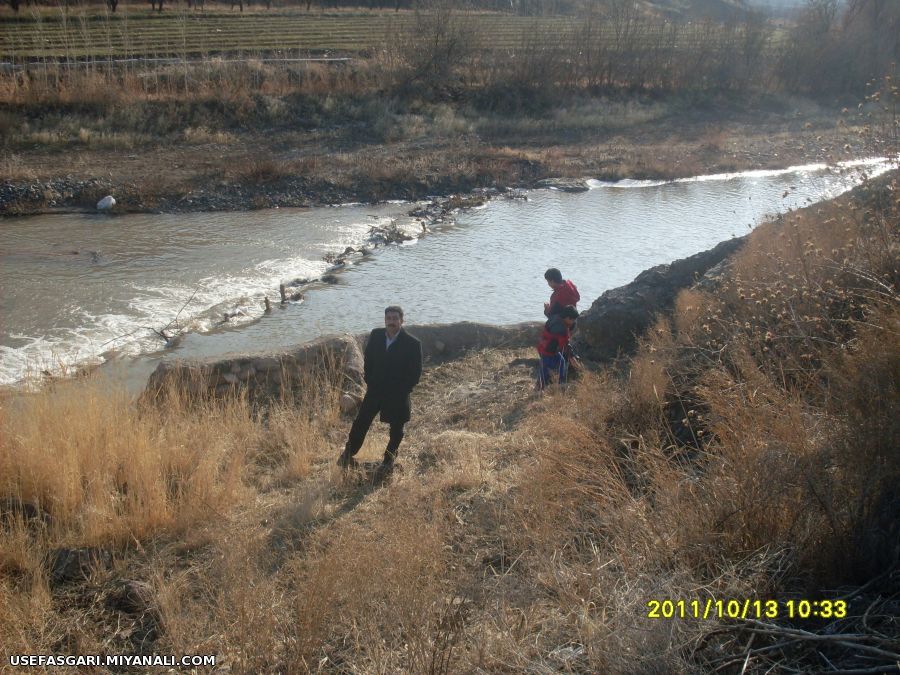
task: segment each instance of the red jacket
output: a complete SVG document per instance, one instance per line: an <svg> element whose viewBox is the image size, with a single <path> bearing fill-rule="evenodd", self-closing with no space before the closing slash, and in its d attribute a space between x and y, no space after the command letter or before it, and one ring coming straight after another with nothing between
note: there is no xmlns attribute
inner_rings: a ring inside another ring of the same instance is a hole
<svg viewBox="0 0 900 675"><path fill-rule="evenodd" d="M538 351L541 356L553 356L563 351L569 342L570 336L570 332L568 327L560 316L554 315L546 322L539 342L537 347Z"/></svg>
<svg viewBox="0 0 900 675"><path fill-rule="evenodd" d="M565 280L560 286L553 290L549 303L549 308L545 311L545 315L549 317L559 313L565 306L570 305L576 306L580 299L580 295L574 283L570 280Z"/></svg>

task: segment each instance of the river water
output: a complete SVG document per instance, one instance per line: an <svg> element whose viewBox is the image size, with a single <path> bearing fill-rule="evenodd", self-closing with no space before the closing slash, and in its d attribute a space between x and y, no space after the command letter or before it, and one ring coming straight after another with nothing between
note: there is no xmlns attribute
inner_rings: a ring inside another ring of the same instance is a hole
<svg viewBox="0 0 900 675"><path fill-rule="evenodd" d="M143 379L160 360L282 348L332 332L362 332L381 323L385 305L398 303L405 308L407 324L469 320L500 324L542 319L542 304L550 294L542 275L547 267L558 267L580 287L583 309L606 290L628 282L644 269L704 250L727 238L741 235L770 216L836 196L893 165L884 160L863 160L832 169L817 165L780 170L704 176L670 182L624 181L612 184L589 180L590 191L574 194L548 189L527 191L525 199L495 198L482 207L458 213L452 222L431 225L428 233L409 243L378 248L367 257L358 256L337 273L338 283L306 286L303 301L278 305L278 283L319 276L329 267L322 257L365 243L371 226L393 223L414 234L422 225L407 214L415 204L362 205L249 212L120 216L58 215L0 220L0 384L17 384L44 371L59 373L78 365L114 359L131 370L131 378ZM183 329L186 337L174 347L160 351L164 344L155 331ZM263 316L263 296L273 299L273 313ZM222 324L223 314L238 312L237 316Z"/></svg>

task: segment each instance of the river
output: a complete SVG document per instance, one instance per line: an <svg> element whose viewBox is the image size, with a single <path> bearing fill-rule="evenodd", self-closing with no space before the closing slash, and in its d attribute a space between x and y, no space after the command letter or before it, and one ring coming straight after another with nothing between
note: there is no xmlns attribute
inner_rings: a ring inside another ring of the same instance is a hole
<svg viewBox="0 0 900 675"><path fill-rule="evenodd" d="M893 165L885 160L863 160L835 168L819 165L657 182L646 181L588 182L591 189L577 194L545 189L519 193L517 198L495 197L484 206L459 212L450 222L430 224L428 232L407 243L376 248L370 256L352 256L333 284L316 283L302 287L304 299L281 306L277 301L279 283L320 276L330 267L322 258L365 243L371 226L395 223L409 233L421 233L421 223L407 214L416 204L356 205L230 213L103 215L54 215L2 219L0 232L0 384L19 385L45 371L56 374L84 364L114 360L142 379L160 360L282 348L332 332L361 332L381 323L384 305L401 304L409 324L468 320L499 324L542 319L542 303L550 295L542 274L547 267L558 267L580 287L583 309L606 290L628 282L644 269L707 249L725 239L743 234L771 216L834 197ZM180 329L187 337L166 350L157 332L168 325L168 334ZM273 299L273 312L263 316L263 297ZM225 313L237 315L223 323Z"/></svg>

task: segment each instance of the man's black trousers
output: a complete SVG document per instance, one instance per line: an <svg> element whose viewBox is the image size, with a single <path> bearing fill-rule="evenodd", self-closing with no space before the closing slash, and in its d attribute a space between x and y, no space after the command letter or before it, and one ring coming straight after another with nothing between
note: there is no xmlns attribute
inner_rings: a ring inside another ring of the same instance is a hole
<svg viewBox="0 0 900 675"><path fill-rule="evenodd" d="M351 428L345 450L349 456L355 456L363 444L367 433L374 419L381 409L382 399L375 397L365 396ZM397 450L403 438L405 422L390 422L389 441L385 453L385 459L392 461L396 456Z"/></svg>

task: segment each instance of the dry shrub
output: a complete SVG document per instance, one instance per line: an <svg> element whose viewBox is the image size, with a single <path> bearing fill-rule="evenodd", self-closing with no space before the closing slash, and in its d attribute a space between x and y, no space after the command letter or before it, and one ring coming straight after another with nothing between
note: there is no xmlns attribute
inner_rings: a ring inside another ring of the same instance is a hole
<svg viewBox="0 0 900 675"><path fill-rule="evenodd" d="M536 461L521 483L521 498L516 501L517 519L520 536L519 547L547 552L559 547L584 546L588 541L599 542L623 564L656 558L660 534L649 519L647 493L655 484L667 485L670 472L661 451L663 447L657 434L634 436L630 429L618 426L624 411L630 409L631 401L610 378L587 375L572 395L561 395L547 402L547 411L530 419L527 428L538 449Z"/></svg>
<svg viewBox="0 0 900 675"><path fill-rule="evenodd" d="M824 365L830 386L829 415L834 421L828 441L812 475L810 488L827 512L829 533L834 544L810 564L838 579L853 579L862 582L876 576L897 559L896 543L900 535L900 506L895 486L900 482L900 361L900 312L896 306L871 312L866 324L859 327L852 349L830 353Z"/></svg>
<svg viewBox="0 0 900 675"><path fill-rule="evenodd" d="M37 173L23 161L22 157L18 155L10 153L0 159L0 176L7 180L28 181L33 181L37 179Z"/></svg>
<svg viewBox="0 0 900 675"><path fill-rule="evenodd" d="M822 417L798 399L760 376L750 358L745 355L742 359L747 368L737 378L718 370L710 372L697 392L708 408L706 427L715 439L708 445L702 497L692 504L697 516L684 522L685 546L701 557L722 554L732 559L769 546L779 549L787 545L802 550L820 550L822 529L819 506L808 492L805 466L814 452ZM692 525L696 529L692 536L689 529Z"/></svg>
<svg viewBox="0 0 900 675"><path fill-rule="evenodd" d="M184 129L183 134L185 142L199 145L212 143L225 145L234 142L235 138L233 135L227 132L211 130L203 126L198 127L188 127Z"/></svg>
<svg viewBox="0 0 900 675"><path fill-rule="evenodd" d="M627 414L628 424L632 425L636 434L645 428L651 428L658 423L665 411L666 403L672 389L672 378L670 374L672 334L667 320L661 317L643 339L638 353L632 360L625 389L627 400Z"/></svg>
<svg viewBox="0 0 900 675"><path fill-rule="evenodd" d="M248 183L260 185L280 180L284 178L292 175L290 170L284 165L274 160L261 158L251 158L237 173L236 179Z"/></svg>
<svg viewBox="0 0 900 675"><path fill-rule="evenodd" d="M41 646L45 651L61 637L59 622L46 581L43 577L38 558L27 561L29 574L23 577L7 568L2 570L0 585L0 649L5 654L41 653ZM13 542L7 533L0 531L5 559L18 549L31 557L35 548L29 538L20 536Z"/></svg>
<svg viewBox="0 0 900 675"><path fill-rule="evenodd" d="M685 289L678 294L674 306L672 321L675 335L680 337L688 335L697 322L703 315L710 298L700 291L695 289Z"/></svg>
<svg viewBox="0 0 900 675"><path fill-rule="evenodd" d="M285 405L276 405L269 411L267 434L260 448L258 463L265 467L281 466L281 472L275 479L288 483L308 476L313 460L329 452L329 447L316 422L304 415L298 415L296 409Z"/></svg>

